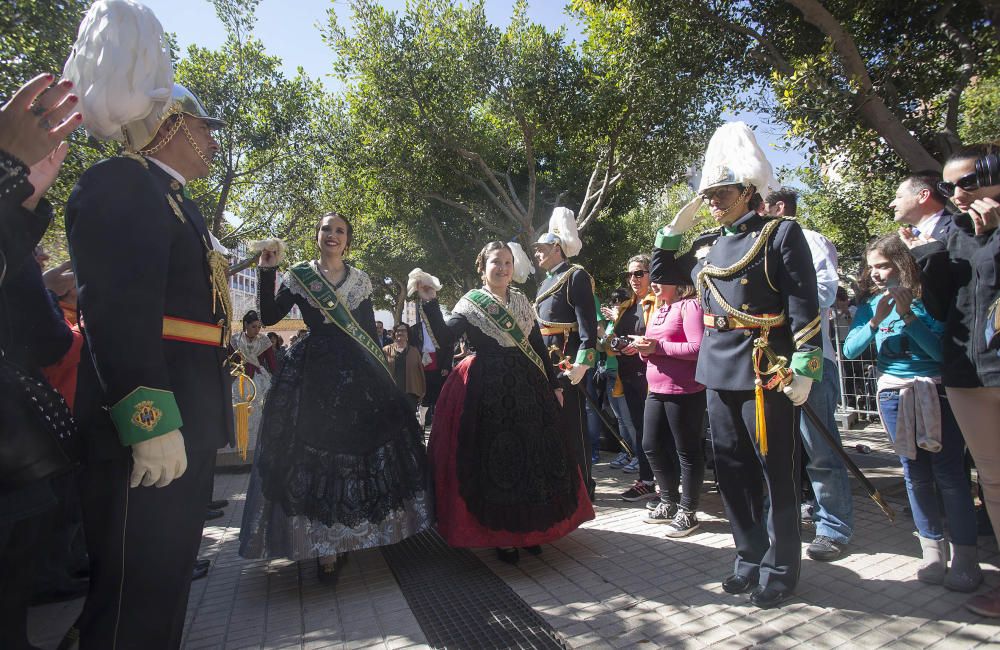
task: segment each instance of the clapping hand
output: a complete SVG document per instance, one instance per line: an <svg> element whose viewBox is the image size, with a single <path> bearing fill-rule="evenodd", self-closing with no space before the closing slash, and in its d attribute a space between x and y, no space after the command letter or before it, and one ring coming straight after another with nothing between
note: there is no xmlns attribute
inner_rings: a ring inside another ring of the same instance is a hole
<svg viewBox="0 0 1000 650"><path fill-rule="evenodd" d="M877 304L876 307L872 322L877 325L882 323L889 315L892 311L895 305L893 296L891 292L887 290Z"/></svg>
<svg viewBox="0 0 1000 650"><path fill-rule="evenodd" d="M898 229L899 237L908 248L912 249L919 246L936 241L923 233L916 235L911 227L902 227Z"/></svg>
<svg viewBox="0 0 1000 650"><path fill-rule="evenodd" d="M913 297L912 292L907 288L900 286L887 288L887 294L893 299L897 313L901 315L910 313Z"/></svg>
<svg viewBox="0 0 1000 650"><path fill-rule="evenodd" d="M21 205L30 210L34 210L44 195L55 181L68 152L68 143L62 142L40 160L30 167L29 181L34 188L34 193Z"/></svg>
<svg viewBox="0 0 1000 650"><path fill-rule="evenodd" d="M70 92L73 86L72 81L64 80L49 88L54 78L52 74L42 74L23 85L0 110L0 149L16 157L31 167L47 156L75 129L83 122L81 113L73 112L78 102L78 97Z"/></svg>
<svg viewBox="0 0 1000 650"><path fill-rule="evenodd" d="M602 314L605 318L611 322L615 322L617 320L618 312L618 308L612 308L605 306L601 306L600 310Z"/></svg>

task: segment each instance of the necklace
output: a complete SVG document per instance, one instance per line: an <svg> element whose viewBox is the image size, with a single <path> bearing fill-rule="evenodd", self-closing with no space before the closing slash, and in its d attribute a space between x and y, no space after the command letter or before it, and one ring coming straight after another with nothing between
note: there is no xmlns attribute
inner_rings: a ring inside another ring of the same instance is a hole
<svg viewBox="0 0 1000 650"><path fill-rule="evenodd" d="M346 276L347 268L346 264L342 262L342 265L340 269L332 269L327 267L322 260L317 260L317 266L322 274L333 284L335 285L342 280Z"/></svg>
<svg viewBox="0 0 1000 650"><path fill-rule="evenodd" d="M500 298L500 296L490 289L488 285L484 283L483 289L492 296L499 302L506 307L509 303L510 297L510 289L509 284L506 288L505 293L505 298Z"/></svg>

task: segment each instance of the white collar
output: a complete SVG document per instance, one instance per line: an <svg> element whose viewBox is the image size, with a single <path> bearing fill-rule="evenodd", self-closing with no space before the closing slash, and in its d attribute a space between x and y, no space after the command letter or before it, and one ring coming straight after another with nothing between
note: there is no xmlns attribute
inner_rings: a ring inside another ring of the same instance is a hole
<svg viewBox="0 0 1000 650"><path fill-rule="evenodd" d="M177 171L165 163L155 158L147 157L148 160L154 163L176 180L182 185L186 184L185 178Z"/></svg>
<svg viewBox="0 0 1000 650"><path fill-rule="evenodd" d="M916 228L922 233L929 237L940 220L941 217L945 211L942 210L926 216L916 224Z"/></svg>

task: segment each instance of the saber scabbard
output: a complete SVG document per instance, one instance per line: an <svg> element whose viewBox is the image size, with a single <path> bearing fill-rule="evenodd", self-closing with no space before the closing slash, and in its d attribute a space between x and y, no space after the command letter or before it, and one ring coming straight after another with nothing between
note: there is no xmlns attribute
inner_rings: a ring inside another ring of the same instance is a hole
<svg viewBox="0 0 1000 650"><path fill-rule="evenodd" d="M847 468L861 483L869 496L879 507L892 523L895 519L895 513L891 506L886 502L880 493L845 451L842 446L808 403L803 403L800 407L813 426L819 431L827 443L841 459ZM780 377L779 385L784 386L792 377L793 373L787 367L787 360L777 355L767 342L758 340L756 345L767 358L777 377Z"/></svg>

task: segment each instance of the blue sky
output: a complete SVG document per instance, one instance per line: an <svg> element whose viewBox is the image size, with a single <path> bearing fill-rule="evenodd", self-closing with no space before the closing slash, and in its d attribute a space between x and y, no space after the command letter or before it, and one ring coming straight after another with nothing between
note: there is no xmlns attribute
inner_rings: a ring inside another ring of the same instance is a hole
<svg viewBox="0 0 1000 650"><path fill-rule="evenodd" d="M282 58L287 74L293 74L300 65L310 77L322 79L329 88L337 87L336 81L331 78L333 57L331 50L322 42L318 26L326 23L327 10L332 6L337 13L339 24L349 25L350 9L347 0L262 0L257 13L258 17L255 35L262 40L268 52ZM182 51L192 44L215 49L225 41L224 29L209 0L139 0L155 11L166 31L175 33ZM777 148L783 144L782 127L768 126L766 116L750 114L726 115L726 119L741 119L756 127L758 139L776 170L781 167L797 167L805 162L803 154L795 151L785 152ZM559 0L537 0L529 5L528 15L531 19L552 29L565 25L568 39L582 40L582 28L563 12L563 3ZM509 22L513 0L485 0L486 16L493 23L504 26ZM384 7L402 10L405 6L405 0L381 0Z"/></svg>

